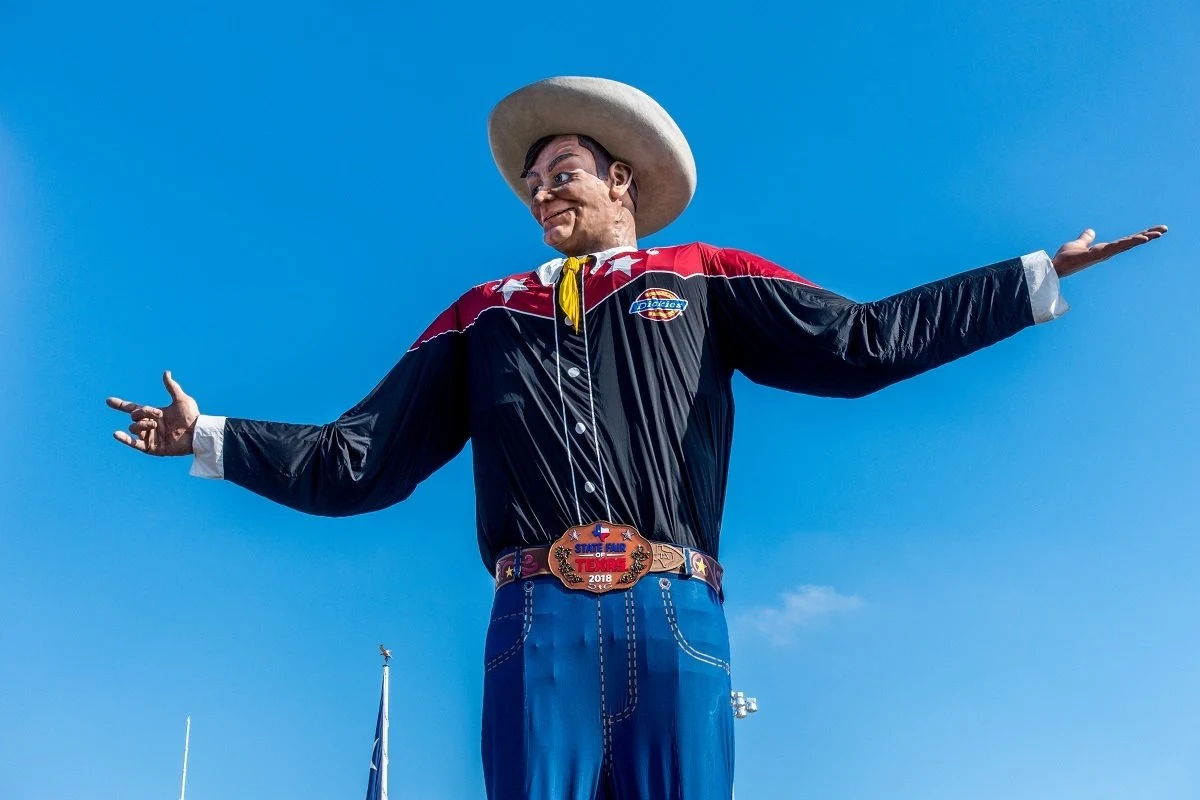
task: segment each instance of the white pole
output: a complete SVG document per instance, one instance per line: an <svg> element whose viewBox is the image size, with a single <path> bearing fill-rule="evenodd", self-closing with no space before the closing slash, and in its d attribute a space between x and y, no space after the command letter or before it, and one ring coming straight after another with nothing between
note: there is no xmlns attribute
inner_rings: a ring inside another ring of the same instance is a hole
<svg viewBox="0 0 1200 800"><path fill-rule="evenodd" d="M187 770L188 752L190 740L190 715L186 718L185 741L185 745L183 763L180 800L185 800L186 782Z"/></svg>
<svg viewBox="0 0 1200 800"><path fill-rule="evenodd" d="M383 686L382 690L383 700L383 718L381 758L381 779L382 795L381 800L388 800L388 765L389 761L388 752L389 717L389 669L388 662L386 658L383 667Z"/></svg>

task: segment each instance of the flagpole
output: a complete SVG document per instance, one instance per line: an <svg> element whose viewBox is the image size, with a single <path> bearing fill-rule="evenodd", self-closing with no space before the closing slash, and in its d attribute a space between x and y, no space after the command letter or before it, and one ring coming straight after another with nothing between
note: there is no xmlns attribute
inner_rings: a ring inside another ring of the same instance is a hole
<svg viewBox="0 0 1200 800"><path fill-rule="evenodd" d="M188 754L190 739L190 715L186 717L185 742L181 783L181 789L180 800L185 800L186 782L187 770Z"/></svg>
<svg viewBox="0 0 1200 800"><path fill-rule="evenodd" d="M389 722L389 671L390 651L385 650L383 654L382 681L382 704L383 724L381 738L381 781L382 795L381 800L388 800L388 765L389 761L388 754Z"/></svg>

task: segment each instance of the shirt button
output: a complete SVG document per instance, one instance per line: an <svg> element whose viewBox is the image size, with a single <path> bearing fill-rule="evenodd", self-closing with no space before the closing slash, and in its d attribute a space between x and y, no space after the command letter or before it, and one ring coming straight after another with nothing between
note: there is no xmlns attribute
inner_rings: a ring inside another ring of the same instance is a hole
<svg viewBox="0 0 1200 800"><path fill-rule="evenodd" d="M578 377L580 374L580 370L576 367L572 367L567 370L568 376L572 378Z"/></svg>
<svg viewBox="0 0 1200 800"><path fill-rule="evenodd" d="M584 484L584 488L585 492L590 493L594 492L596 488L595 484L589 481Z"/></svg>
<svg viewBox="0 0 1200 800"><path fill-rule="evenodd" d="M586 430L586 426L581 422L576 424L575 429L576 434L583 434Z"/></svg>

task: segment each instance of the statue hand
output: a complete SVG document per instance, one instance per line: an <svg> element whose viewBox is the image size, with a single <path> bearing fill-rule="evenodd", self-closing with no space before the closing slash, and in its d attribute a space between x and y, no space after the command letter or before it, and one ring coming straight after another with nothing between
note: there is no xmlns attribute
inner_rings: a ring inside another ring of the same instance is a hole
<svg viewBox="0 0 1200 800"><path fill-rule="evenodd" d="M141 452L157 456L178 456L191 454L194 425L199 415L198 407L194 399L185 393L179 384L172 377L169 370L163 373L163 383L172 400L171 404L163 408L141 405L115 397L108 397L106 402L109 407L129 414L133 422L129 427L129 433L117 430L113 435L116 440Z"/></svg>
<svg viewBox="0 0 1200 800"><path fill-rule="evenodd" d="M1160 237L1168 230L1166 225L1158 225L1111 242L1094 243L1095 233L1093 229L1085 229L1078 238L1063 245L1053 257L1053 264L1058 275L1064 277L1074 274L1109 258Z"/></svg>

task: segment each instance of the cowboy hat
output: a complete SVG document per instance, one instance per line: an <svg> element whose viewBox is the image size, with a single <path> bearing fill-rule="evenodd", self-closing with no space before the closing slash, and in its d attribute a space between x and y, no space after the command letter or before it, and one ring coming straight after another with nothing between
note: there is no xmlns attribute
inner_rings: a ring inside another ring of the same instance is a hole
<svg viewBox="0 0 1200 800"><path fill-rule="evenodd" d="M489 141L494 161L511 188L527 206L532 202L522 176L526 154L533 143L545 136L559 134L581 134L594 138L616 159L630 164L639 190L635 221L639 236L655 233L678 217L690 202L696 188L696 167L689 145L678 126L658 103L637 88L612 80L590 77L553 77L527 85L501 100L489 115L488 126Z"/></svg>

